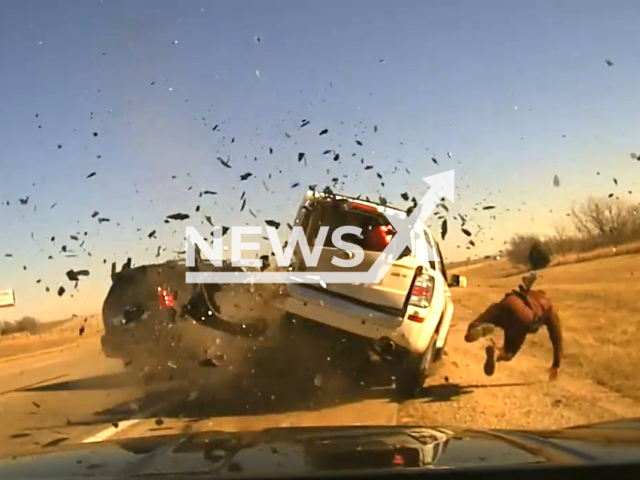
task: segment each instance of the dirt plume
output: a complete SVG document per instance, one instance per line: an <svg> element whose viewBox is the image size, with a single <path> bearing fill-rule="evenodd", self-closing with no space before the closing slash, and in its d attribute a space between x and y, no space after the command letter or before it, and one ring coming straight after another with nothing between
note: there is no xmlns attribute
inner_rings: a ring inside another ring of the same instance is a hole
<svg viewBox="0 0 640 480"><path fill-rule="evenodd" d="M282 308L281 287L272 285L228 285L216 292L212 302L219 308L218 316L239 328L237 332L220 331L208 325L191 319L181 322L172 328L175 340L168 349L157 351L154 364L162 364L172 380L178 380L176 387L222 403L240 402L248 412L255 408L263 408L264 401L285 409L300 409L319 401L337 402L359 391L359 378L347 369L346 363L340 363L333 341L306 330L285 318ZM159 387L152 382L153 389Z"/></svg>

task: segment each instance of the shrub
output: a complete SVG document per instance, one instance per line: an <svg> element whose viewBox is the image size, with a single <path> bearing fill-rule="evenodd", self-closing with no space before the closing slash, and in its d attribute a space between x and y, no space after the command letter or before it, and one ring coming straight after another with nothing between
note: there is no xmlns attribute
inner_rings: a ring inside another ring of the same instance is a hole
<svg viewBox="0 0 640 480"><path fill-rule="evenodd" d="M38 320L33 317L29 316L24 316L19 320L15 322L15 323L19 332L28 332L31 334L37 334L39 330L39 324Z"/></svg>
<svg viewBox="0 0 640 480"><path fill-rule="evenodd" d="M0 336L10 335L17 332L16 327L16 325L12 322L8 321L4 321L0 323Z"/></svg>
<svg viewBox="0 0 640 480"><path fill-rule="evenodd" d="M0 336L11 335L17 333L24 332L28 332L31 334L37 334L39 330L40 322L33 317L29 316L25 316L22 318L14 322L8 321L4 321L0 322Z"/></svg>

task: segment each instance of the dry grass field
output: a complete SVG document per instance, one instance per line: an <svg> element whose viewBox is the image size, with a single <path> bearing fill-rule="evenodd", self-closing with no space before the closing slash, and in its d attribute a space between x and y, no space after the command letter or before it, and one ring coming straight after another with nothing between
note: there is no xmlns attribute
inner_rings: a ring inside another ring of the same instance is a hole
<svg viewBox="0 0 640 480"><path fill-rule="evenodd" d="M551 267L539 271L536 287L546 291L560 312L565 338L565 368L626 396L640 400L640 253L620 254L627 251L637 251L637 246L618 247L614 256L612 249L590 252L581 256L570 256L557 258ZM459 305L476 312L482 311L490 303L498 300L510 289L518 286L523 269L514 266L506 260L501 259L454 270L468 278L468 288L456 289L454 297ZM538 334L529 337L521 353L551 359L551 346L545 331L541 330Z"/></svg>

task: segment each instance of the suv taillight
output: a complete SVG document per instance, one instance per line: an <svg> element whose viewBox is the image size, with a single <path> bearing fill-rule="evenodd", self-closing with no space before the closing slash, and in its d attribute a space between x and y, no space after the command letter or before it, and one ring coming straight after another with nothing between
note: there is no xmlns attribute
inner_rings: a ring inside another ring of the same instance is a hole
<svg viewBox="0 0 640 480"><path fill-rule="evenodd" d="M418 275L415 280L412 288L409 300L409 305L412 306L422 308L428 307L433 297L435 284L435 278L428 275Z"/></svg>
<svg viewBox="0 0 640 480"><path fill-rule="evenodd" d="M172 294L166 289L159 287L157 289L158 294L158 298L161 308L173 308L175 300Z"/></svg>

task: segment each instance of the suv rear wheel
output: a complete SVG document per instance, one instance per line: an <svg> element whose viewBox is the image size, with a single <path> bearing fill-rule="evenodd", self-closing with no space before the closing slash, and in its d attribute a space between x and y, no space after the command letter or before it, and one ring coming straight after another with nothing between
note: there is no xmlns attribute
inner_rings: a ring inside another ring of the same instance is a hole
<svg viewBox="0 0 640 480"><path fill-rule="evenodd" d="M411 355L404 361L395 377L395 388L397 393L401 400L407 400L417 398L428 376L430 368L435 356L437 336L434 335L424 353L420 355Z"/></svg>

